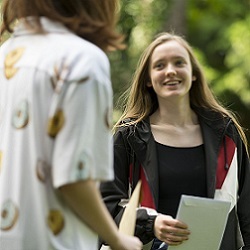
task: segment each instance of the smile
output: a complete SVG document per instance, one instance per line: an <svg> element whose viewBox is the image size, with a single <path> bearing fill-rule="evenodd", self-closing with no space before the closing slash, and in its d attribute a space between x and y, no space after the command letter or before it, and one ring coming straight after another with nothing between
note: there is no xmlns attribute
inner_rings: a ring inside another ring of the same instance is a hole
<svg viewBox="0 0 250 250"><path fill-rule="evenodd" d="M173 86L177 85L181 83L181 81L176 80L174 81L168 81L163 83L164 86Z"/></svg>

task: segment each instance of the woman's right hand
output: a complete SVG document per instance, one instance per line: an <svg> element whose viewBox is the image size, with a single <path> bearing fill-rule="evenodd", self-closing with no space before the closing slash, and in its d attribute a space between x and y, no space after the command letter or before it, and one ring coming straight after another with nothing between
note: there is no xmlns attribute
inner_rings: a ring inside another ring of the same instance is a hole
<svg viewBox="0 0 250 250"><path fill-rule="evenodd" d="M125 235L126 234L119 233L118 242L117 240L116 244L110 246L112 250L141 250L142 248L142 244L140 240L137 237Z"/></svg>
<svg viewBox="0 0 250 250"><path fill-rule="evenodd" d="M188 240L188 236L190 233L186 224L180 221L173 218L173 217L166 215L160 214L156 217L154 225L154 233L157 238L162 241L168 244L173 246L180 245L183 241Z"/></svg>

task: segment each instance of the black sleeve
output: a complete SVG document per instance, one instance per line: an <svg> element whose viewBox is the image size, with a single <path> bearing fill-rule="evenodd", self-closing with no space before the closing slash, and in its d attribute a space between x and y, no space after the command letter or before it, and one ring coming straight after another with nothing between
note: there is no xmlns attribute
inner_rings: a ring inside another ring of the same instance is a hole
<svg viewBox="0 0 250 250"><path fill-rule="evenodd" d="M119 205L120 202L129 198L129 156L127 150L127 146L125 146L125 142L123 138L124 136L122 131L118 131L114 137L114 169L115 177L114 181L105 182L101 183L100 190L104 201L109 211L114 219L117 217L121 218L123 211L122 206ZM119 221L121 220L116 220Z"/></svg>
<svg viewBox="0 0 250 250"><path fill-rule="evenodd" d="M128 202L130 189L129 177L130 165L134 162L131 158L131 152L130 147L127 140L126 133L126 129L124 128L119 130L118 130L114 136L114 169L115 177L114 181L101 183L100 189L104 201L111 215L114 219L117 225L119 225L124 209L119 203L122 201L127 200ZM148 215L146 209L139 209L137 213L137 218L136 222L135 235L145 244L149 242L154 238L153 229L154 222L155 216Z"/></svg>
<svg viewBox="0 0 250 250"><path fill-rule="evenodd" d="M154 233L154 224L156 216L157 215L148 215L146 210L144 209L139 209L137 212L137 218L136 222L135 235L144 243L142 244L146 244L155 238Z"/></svg>
<svg viewBox="0 0 250 250"><path fill-rule="evenodd" d="M102 182L100 186L100 189L103 200L107 208L117 225L119 226L120 221L124 211L124 209L119 203L123 200L128 199L129 181L129 159L127 150L127 146L125 146L125 142L123 138L124 130L120 130L115 133L114 138L114 171L115 177L114 181ZM99 240L103 243L101 239Z"/></svg>

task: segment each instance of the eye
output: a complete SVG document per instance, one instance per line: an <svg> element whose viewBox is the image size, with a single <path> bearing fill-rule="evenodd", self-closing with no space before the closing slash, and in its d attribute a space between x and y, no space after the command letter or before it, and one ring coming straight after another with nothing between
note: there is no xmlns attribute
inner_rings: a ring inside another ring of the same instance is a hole
<svg viewBox="0 0 250 250"><path fill-rule="evenodd" d="M161 62L159 62L155 64L154 67L155 69L159 70L163 68L164 66L165 65Z"/></svg>
<svg viewBox="0 0 250 250"><path fill-rule="evenodd" d="M180 67L184 65L185 63L185 61L180 59L176 61L175 64L176 66L180 66Z"/></svg>

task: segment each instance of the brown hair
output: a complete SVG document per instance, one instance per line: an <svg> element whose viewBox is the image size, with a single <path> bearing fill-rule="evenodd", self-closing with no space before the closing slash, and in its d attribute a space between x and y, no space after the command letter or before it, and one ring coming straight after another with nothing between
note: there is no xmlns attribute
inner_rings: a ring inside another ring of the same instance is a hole
<svg viewBox="0 0 250 250"><path fill-rule="evenodd" d="M169 33L160 33L144 51L140 58L130 86L122 97L125 103L125 108L122 115L114 127L114 131L119 127L137 123L154 113L158 107L158 102L156 94L153 89L148 87L147 84L150 80L149 70L151 57L154 50L158 46L169 41L176 41L186 49L189 55L192 67L192 73L196 78L195 84L192 84L190 91L190 103L191 107L201 107L216 111L220 113L224 116L227 116L231 118L236 126L244 143L247 145L247 142L245 134L234 114L221 105L211 91L205 79L203 71L190 46L187 41L180 36ZM133 119L129 122L125 122L123 121L128 118Z"/></svg>
<svg viewBox="0 0 250 250"><path fill-rule="evenodd" d="M25 20L29 28L35 29L36 32L43 32L41 25L39 21L39 17L44 16L52 20L60 22L79 36L95 44L104 50L122 49L125 47L123 43L123 36L115 31L118 16L119 0L41 0L3 0L2 8L3 22L0 32L0 36L6 31L12 33L13 31L12 26L16 20L26 17L33 16L36 21L36 25L31 25L28 20Z"/></svg>

